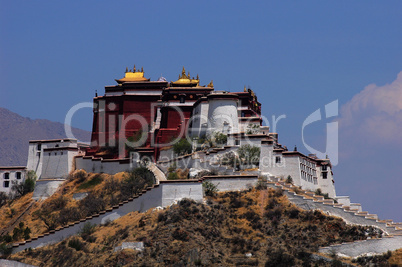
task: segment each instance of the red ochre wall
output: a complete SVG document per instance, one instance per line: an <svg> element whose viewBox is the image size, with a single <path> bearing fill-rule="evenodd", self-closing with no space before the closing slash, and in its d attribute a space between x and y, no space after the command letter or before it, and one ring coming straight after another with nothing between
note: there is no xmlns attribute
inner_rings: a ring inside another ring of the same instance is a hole
<svg viewBox="0 0 402 267"><path fill-rule="evenodd" d="M159 96L147 96L125 95L123 96L101 97L94 99L95 106L98 106L98 110L102 110L104 107L104 112L94 112L94 116L92 138L92 146L101 147L107 145L98 141L102 141L101 135L104 134L104 140L109 143L108 139L113 140L118 139L121 130L123 130L126 138L132 136L140 130L143 124L147 132L154 119L150 117L155 113L151 109L159 98ZM120 129L119 130L119 121L126 121L124 129ZM134 118L128 118L132 115L137 115L143 119L144 123L141 121ZM150 140L147 141L145 145L150 143Z"/></svg>

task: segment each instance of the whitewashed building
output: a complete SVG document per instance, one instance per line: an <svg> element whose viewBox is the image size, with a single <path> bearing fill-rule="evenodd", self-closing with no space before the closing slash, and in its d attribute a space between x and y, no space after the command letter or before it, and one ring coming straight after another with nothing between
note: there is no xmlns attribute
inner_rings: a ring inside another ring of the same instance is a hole
<svg viewBox="0 0 402 267"><path fill-rule="evenodd" d="M27 169L35 171L38 179L65 179L74 167L75 162L73 157L82 154L82 148L86 146L79 144L76 139L56 139L54 140L33 140L29 141L29 147Z"/></svg>
<svg viewBox="0 0 402 267"><path fill-rule="evenodd" d="M3 192L7 194L11 193L11 189L13 184L16 183L20 183L24 181L25 180L27 171L25 166L14 166L10 167L0 167L0 192Z"/></svg>

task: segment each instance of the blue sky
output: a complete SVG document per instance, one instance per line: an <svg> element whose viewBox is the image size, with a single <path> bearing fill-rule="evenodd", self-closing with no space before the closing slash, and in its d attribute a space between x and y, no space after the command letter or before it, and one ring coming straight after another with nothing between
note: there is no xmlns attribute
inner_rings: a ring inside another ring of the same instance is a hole
<svg viewBox="0 0 402 267"><path fill-rule="evenodd" d="M280 121L277 129L281 143L291 148L296 144L302 152L308 153L301 140L301 125L309 114L338 98L340 110L344 110L338 118L340 127L339 165L334 170L338 195L351 195L354 202L360 202L365 210L379 214L381 218L402 221L401 144L400 124L401 112L398 95L402 95L398 81L394 92L389 88L402 70L402 2L398 1L233 1L229 2L219 1L188 2L182 1L89 1L71 2L49 1L0 1L0 105L24 116L62 122L68 110L79 102L91 102L96 90L101 94L105 85L115 84L114 79L123 77L126 66L144 67L146 78L157 79L162 75L169 80L176 80L183 66L194 76L198 73L203 85L213 80L217 90L237 91L248 85L255 91L263 105L263 114L272 121L272 116L286 115L286 119ZM325 120L306 129L308 143L320 150L325 151ZM72 125L91 131L92 115L89 109L78 112ZM376 124L367 120L383 113L388 124ZM384 92L385 99L381 107L376 104L382 95L372 91ZM384 109L388 100L395 108L387 113ZM371 84L377 84L371 91L364 89ZM390 127L394 131L385 136L378 133L389 132ZM367 100L372 95L379 97ZM365 130L363 125L372 125Z"/></svg>

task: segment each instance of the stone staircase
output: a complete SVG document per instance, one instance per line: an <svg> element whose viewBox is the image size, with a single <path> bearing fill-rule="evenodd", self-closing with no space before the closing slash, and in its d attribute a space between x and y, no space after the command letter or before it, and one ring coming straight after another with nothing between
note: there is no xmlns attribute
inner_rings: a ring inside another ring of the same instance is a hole
<svg viewBox="0 0 402 267"><path fill-rule="evenodd" d="M383 230L386 235L402 235L402 223L395 223L391 220L379 220L378 215L369 213L369 212L361 210L361 205L357 203L353 203L349 206L337 203L334 203L334 199L326 199L320 195L316 195L313 191L303 190L296 186L281 181L276 176L273 180L270 176L271 181L266 182L270 187L283 189L285 194L288 196L289 200L298 206L305 209L319 209L330 215L338 216L344 219L347 223L363 225L374 226Z"/></svg>
<svg viewBox="0 0 402 267"><path fill-rule="evenodd" d="M284 182L281 178L270 175L266 175L268 179L267 185L274 189L279 188L283 189L291 202L304 209L319 209L329 215L332 215L340 217L348 223L353 224L372 226L382 229L386 236L402 236L402 222L395 223L391 220L380 220L377 214L371 214L367 211L362 211L361 204L357 203L350 203L350 205L344 205L340 203L334 203L334 199L325 199L324 196L318 195L311 191L300 189L300 187Z"/></svg>
<svg viewBox="0 0 402 267"><path fill-rule="evenodd" d="M320 248L320 253L331 253L335 252L341 256L357 257L366 254L378 254L402 248L402 223L395 223L391 220L379 220L377 214L370 214L366 211L361 211L361 205L357 203L353 203L353 205L347 206L342 204L334 203L333 199L325 199L323 196L317 195L313 192L307 190L303 190L290 184L288 184L276 178L275 181L268 181L267 185L272 188L278 188L282 189L290 201L302 209L311 210L319 209L328 215L340 217L348 223L353 224L378 227L384 232L383 238L370 239L366 240L334 245L328 247Z"/></svg>
<svg viewBox="0 0 402 267"><path fill-rule="evenodd" d="M159 184L161 180L162 181L166 181L167 180L165 175L163 171L154 163L152 162L148 162L146 168L153 173L156 180L156 184Z"/></svg>

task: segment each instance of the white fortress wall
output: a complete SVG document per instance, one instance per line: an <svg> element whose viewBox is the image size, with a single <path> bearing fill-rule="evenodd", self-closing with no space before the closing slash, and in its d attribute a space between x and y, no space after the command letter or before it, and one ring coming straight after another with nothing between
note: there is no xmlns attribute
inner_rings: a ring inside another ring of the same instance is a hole
<svg viewBox="0 0 402 267"><path fill-rule="evenodd" d="M29 141L28 157L27 166L27 170L34 170L39 180L42 178L42 172L44 171L48 172L47 177L54 172L53 168L59 168L57 162L60 160L46 157L45 153L48 153L52 150L65 149L69 151L75 150L77 152L74 155L78 154L78 147L77 140L73 139L58 139L54 140L33 140ZM68 156L66 161L62 162L71 170L73 162L73 156ZM47 170L43 170L45 163ZM45 156L47 161L44 161Z"/></svg>
<svg viewBox="0 0 402 267"><path fill-rule="evenodd" d="M235 175L231 176L229 175L225 177L213 176L208 176L204 177L204 181L208 181L216 185L219 192L230 191L235 191L246 190L252 187L256 186L256 185L258 181L258 175L238 176Z"/></svg>
<svg viewBox="0 0 402 267"><path fill-rule="evenodd" d="M82 169L86 171L86 172L99 173L115 174L119 172L130 171L134 166L128 159L118 160L104 160L100 158L86 157L79 156L75 158L75 167L77 170Z"/></svg>
<svg viewBox="0 0 402 267"><path fill-rule="evenodd" d="M299 160L297 156L287 156L285 157L278 153L273 152L273 149L268 146L262 145L262 152L261 157L265 160L262 162L260 162L260 170L263 172L267 172L272 175L286 179L289 174L292 178L295 185L302 185L300 177L300 169ZM277 157L280 157L280 162L277 162Z"/></svg>
<svg viewBox="0 0 402 267"><path fill-rule="evenodd" d="M329 246L329 247L320 248L319 251L321 253L331 254L335 252L338 256L342 256L357 257L366 254L382 254L388 252L386 251L391 251L396 250L402 247L402 236L396 236L392 237L386 237L379 239L373 239L358 241L347 243Z"/></svg>
<svg viewBox="0 0 402 267"><path fill-rule="evenodd" d="M208 133L212 133L216 131L221 132L225 134L230 133L235 133L239 132L238 114L237 105L237 100L233 99L222 99L209 99L208 119L212 129L208 129Z"/></svg>
<svg viewBox="0 0 402 267"><path fill-rule="evenodd" d="M48 149L44 149L42 155L42 159L43 163L42 168L40 179L63 178L67 178L69 173L72 169L74 156L76 156L78 152L78 148L50 148Z"/></svg>
<svg viewBox="0 0 402 267"><path fill-rule="evenodd" d="M189 180L184 182L166 181L161 181L162 191L162 206L164 207L169 206L175 202L181 199L186 198L192 199L196 201L203 201L203 195L202 184L197 180Z"/></svg>
<svg viewBox="0 0 402 267"><path fill-rule="evenodd" d="M198 137L200 137L206 134L206 132L208 125L208 114L209 106L207 100L206 102L207 97L203 97L196 105L194 108L193 112L192 127L191 136Z"/></svg>
<svg viewBox="0 0 402 267"><path fill-rule="evenodd" d="M323 193L328 193L328 196L332 198L334 198L336 197L336 193L335 188L334 181L332 173L330 166L327 167L327 178L324 178L323 171L322 173L322 168L319 166L317 166L318 187L319 188L321 189Z"/></svg>

